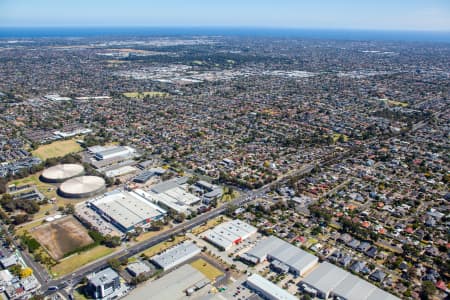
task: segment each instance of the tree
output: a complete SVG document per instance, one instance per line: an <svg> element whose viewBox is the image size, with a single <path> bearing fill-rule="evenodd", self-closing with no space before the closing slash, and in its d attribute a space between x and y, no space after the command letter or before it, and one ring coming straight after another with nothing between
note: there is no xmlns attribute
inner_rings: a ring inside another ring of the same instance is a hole
<svg viewBox="0 0 450 300"><path fill-rule="evenodd" d="M113 258L109 260L108 259L108 264L112 269L117 270L118 270L121 264L121 263L117 258Z"/></svg>
<svg viewBox="0 0 450 300"><path fill-rule="evenodd" d="M13 217L13 222L16 226L17 225L27 222L29 220L29 216L26 214L18 214Z"/></svg>
<svg viewBox="0 0 450 300"><path fill-rule="evenodd" d="M119 236L112 236L108 234L105 236L104 237L103 244L107 246L108 247L113 248L121 245L121 240Z"/></svg>
<svg viewBox="0 0 450 300"><path fill-rule="evenodd" d="M436 288L433 282L431 281L424 281L422 284L422 290L420 294L420 298L423 300L427 300L432 298L431 297L435 294L436 290Z"/></svg>
<svg viewBox="0 0 450 300"><path fill-rule="evenodd" d="M143 231L143 228L141 227L136 227L135 230L135 236L139 236Z"/></svg>
<svg viewBox="0 0 450 300"><path fill-rule="evenodd" d="M25 278L31 276L33 274L33 270L30 268L29 267L21 269L20 273L20 277L23 278Z"/></svg>
<svg viewBox="0 0 450 300"><path fill-rule="evenodd" d="M75 208L73 204L70 203L66 205L65 208L65 213L68 214L74 214L75 212Z"/></svg>
<svg viewBox="0 0 450 300"><path fill-rule="evenodd" d="M9 270L12 274L16 276L20 276L20 273L22 269L22 266L20 264L16 264L12 266L9 269Z"/></svg>
<svg viewBox="0 0 450 300"><path fill-rule="evenodd" d="M320 226L316 226L311 230L311 234L315 236L316 235L320 234L322 231L322 230Z"/></svg>
<svg viewBox="0 0 450 300"><path fill-rule="evenodd" d="M6 193L7 189L7 182L8 182L6 178L1 177L0 180L0 194L2 194Z"/></svg>
<svg viewBox="0 0 450 300"><path fill-rule="evenodd" d="M161 229L164 225L164 224L162 220L157 220L152 222L152 230L157 231L161 230Z"/></svg>
<svg viewBox="0 0 450 300"><path fill-rule="evenodd" d="M174 220L178 223L182 223L185 220L186 216L184 213L179 213L174 216Z"/></svg>

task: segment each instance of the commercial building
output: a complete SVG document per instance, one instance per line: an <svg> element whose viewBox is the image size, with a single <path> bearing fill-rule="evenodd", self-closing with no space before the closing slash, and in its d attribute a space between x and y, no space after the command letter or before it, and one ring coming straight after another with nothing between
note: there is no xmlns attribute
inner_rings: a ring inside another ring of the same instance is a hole
<svg viewBox="0 0 450 300"><path fill-rule="evenodd" d="M61 96L58 94L49 94L44 96L44 98L48 100L57 102L58 101L69 101L73 99L69 97Z"/></svg>
<svg viewBox="0 0 450 300"><path fill-rule="evenodd" d="M90 295L95 299L104 298L112 294L117 290L120 289L120 279L118 274L111 268L107 268L97 273L92 274L88 276L88 282L87 289Z"/></svg>
<svg viewBox="0 0 450 300"><path fill-rule="evenodd" d="M136 277L142 274L148 274L151 270L151 268L145 263L141 261L136 262L132 263L131 263L127 265L126 270L134 277Z"/></svg>
<svg viewBox="0 0 450 300"><path fill-rule="evenodd" d="M249 288L253 290L263 298L270 300L296 300L297 298L285 290L279 287L261 276L257 274L254 274L247 278L246 284Z"/></svg>
<svg viewBox="0 0 450 300"><path fill-rule="evenodd" d="M67 138L72 137L78 135L83 135L87 134L92 133L92 130L90 129L81 128L71 131L67 132L57 131L53 132L55 136L62 138Z"/></svg>
<svg viewBox="0 0 450 300"><path fill-rule="evenodd" d="M310 293L320 298L324 299L328 299L332 291L347 277L349 273L342 269L337 267L332 264L328 262L322 263L305 278L302 282L302 284L306 284L306 287L301 285L301 287Z"/></svg>
<svg viewBox="0 0 450 300"><path fill-rule="evenodd" d="M235 244L237 244L253 235L257 233L257 228L239 220L233 220L221 224L212 229L211 229L204 233L204 239L208 241L223 250L228 250Z"/></svg>
<svg viewBox="0 0 450 300"><path fill-rule="evenodd" d="M160 176L164 174L166 170L165 170L161 168L154 168L143 172L134 178L133 181L137 183L141 183L143 184L147 182L148 180L154 176Z"/></svg>
<svg viewBox="0 0 450 300"><path fill-rule="evenodd" d="M174 300L185 299L188 294L194 293L209 284L210 282L205 276L205 275L190 265L186 264L179 268L154 281L148 282L143 285L139 286L123 299L128 300L139 300L143 299L162 300L168 300L166 299Z"/></svg>
<svg viewBox="0 0 450 300"><path fill-rule="evenodd" d="M131 166L123 166L121 167L105 171L104 174L108 177L112 178L121 176L132 173L136 172L139 170L135 167Z"/></svg>
<svg viewBox="0 0 450 300"><path fill-rule="evenodd" d="M186 241L177 245L166 250L160 254L152 257L150 262L152 262L161 268L165 271L174 267L184 262L197 255L201 253L201 249L195 245L192 241Z"/></svg>
<svg viewBox="0 0 450 300"><path fill-rule="evenodd" d="M332 298L342 300L398 300L400 299L384 291L364 280L328 262L322 263L305 278L299 284L301 290L314 296L323 299L328 299Z"/></svg>
<svg viewBox="0 0 450 300"><path fill-rule="evenodd" d="M6 269L16 264L17 264L17 257L14 255L9 255L11 256L5 257L0 259L0 266L4 269Z"/></svg>
<svg viewBox="0 0 450 300"><path fill-rule="evenodd" d="M177 178L166 181L151 187L147 194L148 194L152 201L165 208L170 209L179 213L190 214L192 210L191 206L199 203L201 199L185 190L188 188L184 186L187 181L187 177L180 177L182 178Z"/></svg>
<svg viewBox="0 0 450 300"><path fill-rule="evenodd" d="M166 211L158 206L152 203L137 193L133 192L118 190L116 190L95 199L89 201L88 205L95 211L122 231L125 232L131 231L137 227L144 227L148 225L153 221L161 219L166 215Z"/></svg>
<svg viewBox="0 0 450 300"><path fill-rule="evenodd" d="M88 148L88 151L93 154L95 159L99 160L103 160L114 159L122 157L124 158L128 158L134 155L135 151L136 150L131 147L125 146L109 146L105 147L99 146L96 146Z"/></svg>
<svg viewBox="0 0 450 300"><path fill-rule="evenodd" d="M276 268L280 269L284 269L283 264L289 268L289 272L297 276L302 276L309 270L315 266L318 262L318 258L311 254L280 239L274 236L271 236L259 242L256 246L246 253L241 256L242 259L255 263L259 263L265 260L268 260L272 262L276 261Z"/></svg>

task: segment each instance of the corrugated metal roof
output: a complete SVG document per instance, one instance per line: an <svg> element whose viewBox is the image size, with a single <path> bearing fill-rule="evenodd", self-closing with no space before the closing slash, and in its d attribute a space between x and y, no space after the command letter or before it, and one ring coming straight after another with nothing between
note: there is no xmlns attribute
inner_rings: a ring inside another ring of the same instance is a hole
<svg viewBox="0 0 450 300"><path fill-rule="evenodd" d="M297 298L285 290L279 287L261 276L257 274L254 274L249 277L248 277L247 281L249 284L254 286L259 290L264 293L268 295L270 295L271 299L288 300L297 300Z"/></svg>
<svg viewBox="0 0 450 300"><path fill-rule="evenodd" d="M274 236L271 236L257 244L254 248L247 252L248 255L254 256L260 259L264 258L266 255L276 259L292 268L298 270L300 273L305 268L311 267L315 262L318 262L318 258L315 256Z"/></svg>
<svg viewBox="0 0 450 300"><path fill-rule="evenodd" d="M349 273L342 269L335 266L327 262L322 263L305 278L303 282L317 289L324 293L328 294L336 287L345 280Z"/></svg>
<svg viewBox="0 0 450 300"><path fill-rule="evenodd" d="M359 300L366 299L367 295L370 295L376 288L375 286L364 280L362 280L356 276L350 274L350 275L345 278L337 287L333 289L333 293L348 300Z"/></svg>

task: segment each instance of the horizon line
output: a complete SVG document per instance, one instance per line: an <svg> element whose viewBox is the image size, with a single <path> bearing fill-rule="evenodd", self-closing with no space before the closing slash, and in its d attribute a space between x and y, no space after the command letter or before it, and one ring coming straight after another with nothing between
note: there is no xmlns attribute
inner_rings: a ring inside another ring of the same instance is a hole
<svg viewBox="0 0 450 300"><path fill-rule="evenodd" d="M342 27L338 28L328 27L305 27L273 26L242 25L233 26L227 25L191 25L187 26L181 25L111 25L84 25L78 24L76 25L22 25L24 26L16 25L0 25L0 29L106 29L111 28L136 29L140 28L157 29L242 29L277 30L313 30L336 31L366 31L389 32L412 32L435 33L450 33L450 29L418 29L396 28L358 28Z"/></svg>

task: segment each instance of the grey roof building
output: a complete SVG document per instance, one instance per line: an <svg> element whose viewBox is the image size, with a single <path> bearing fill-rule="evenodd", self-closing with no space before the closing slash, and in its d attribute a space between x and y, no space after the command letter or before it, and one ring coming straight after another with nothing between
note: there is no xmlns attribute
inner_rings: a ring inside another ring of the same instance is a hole
<svg viewBox="0 0 450 300"><path fill-rule="evenodd" d="M302 282L302 283L315 290L318 296L327 300L333 290L335 288L347 277L349 273L342 269L335 266L328 262L324 262L319 265L319 267L312 271Z"/></svg>
<svg viewBox="0 0 450 300"><path fill-rule="evenodd" d="M297 298L285 290L279 287L261 276L257 274L253 274L248 278L246 282L247 286L262 296L263 298L271 300L296 300Z"/></svg>
<svg viewBox="0 0 450 300"><path fill-rule="evenodd" d="M176 178L162 182L158 184L151 187L151 191L158 194L169 190L177 187L180 185L187 183L188 179L187 177L179 177L181 178Z"/></svg>
<svg viewBox="0 0 450 300"><path fill-rule="evenodd" d="M120 289L120 279L118 274L112 268L107 268L97 273L91 274L88 278L89 282L87 287L88 291L94 299L104 298L112 294L117 290Z"/></svg>
<svg viewBox="0 0 450 300"><path fill-rule="evenodd" d="M356 248L357 251L363 252L367 251L370 247L371 246L370 243L366 242L361 242Z"/></svg>
<svg viewBox="0 0 450 300"><path fill-rule="evenodd" d="M366 265L367 264L363 261L357 261L355 262L351 265L349 269L354 272L357 273L361 272L364 268Z"/></svg>
<svg viewBox="0 0 450 300"><path fill-rule="evenodd" d="M329 299L330 297L334 297L334 299L345 300L398 300L400 299L382 290L370 283L346 271L327 262L325 262L320 264L318 268L315 269L302 280L299 285L302 290L316 297L323 299Z"/></svg>
<svg viewBox="0 0 450 300"><path fill-rule="evenodd" d="M362 280L355 276L348 274L342 282L333 289L333 295L337 296L343 299L350 300L362 299L366 299L366 296L371 294L376 288L375 286L364 280Z"/></svg>
<svg viewBox="0 0 450 300"><path fill-rule="evenodd" d="M145 274L150 272L151 270L151 268L143 262L139 261L138 262L132 263L127 266L126 270L134 277L136 277L140 275L141 274Z"/></svg>
<svg viewBox="0 0 450 300"><path fill-rule="evenodd" d="M186 299L187 291L190 290L195 291L202 288L210 282L202 273L188 264L184 265L156 280L148 282L136 288L128 295L123 299L130 300L139 300L143 299L162 300L170 299L171 300Z"/></svg>
<svg viewBox="0 0 450 300"><path fill-rule="evenodd" d="M170 269L180 264L197 255L201 252L201 249L195 245L192 241L186 241L179 244L165 251L158 255L152 257L151 261L164 270Z"/></svg>
<svg viewBox="0 0 450 300"><path fill-rule="evenodd" d="M369 277L371 279L378 282L382 282L385 279L386 275L385 273L378 269L372 273Z"/></svg>
<svg viewBox="0 0 450 300"><path fill-rule="evenodd" d="M289 271L295 275L302 275L318 263L318 258L315 256L274 236L268 238L261 241L252 249L246 253L246 256L255 257L260 262L261 262L267 259L271 261L276 260L288 266L289 266Z"/></svg>
<svg viewBox="0 0 450 300"><path fill-rule="evenodd" d="M11 255L11 256L0 259L0 263L1 267L5 269L10 267L16 264L17 262L17 257L15 255Z"/></svg>

